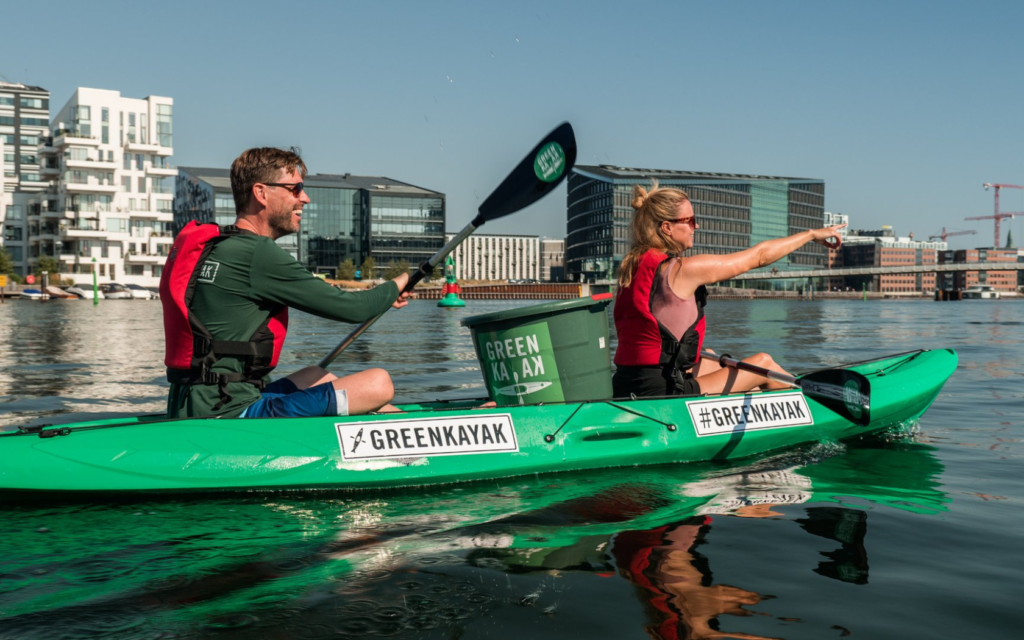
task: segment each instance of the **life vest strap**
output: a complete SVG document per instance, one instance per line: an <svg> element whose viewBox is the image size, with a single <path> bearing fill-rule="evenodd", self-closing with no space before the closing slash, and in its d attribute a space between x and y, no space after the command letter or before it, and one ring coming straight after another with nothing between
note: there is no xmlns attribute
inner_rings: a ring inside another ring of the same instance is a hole
<svg viewBox="0 0 1024 640"><path fill-rule="evenodd" d="M216 385L222 387L228 383L241 382L252 384L261 390L265 387L265 378L239 373L217 373L205 369L200 372L189 370L167 368L167 378L170 383L180 385Z"/></svg>

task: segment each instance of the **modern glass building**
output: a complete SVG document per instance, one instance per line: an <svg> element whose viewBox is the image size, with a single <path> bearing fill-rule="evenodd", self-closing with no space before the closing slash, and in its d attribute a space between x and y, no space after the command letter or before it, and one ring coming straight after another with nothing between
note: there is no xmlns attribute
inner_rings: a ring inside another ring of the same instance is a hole
<svg viewBox="0 0 1024 640"><path fill-rule="evenodd" d="M653 177L660 185L682 188L689 196L700 226L692 253L724 254L744 249L765 240L823 226L825 181L814 179L617 167L609 165L589 166L577 165L568 178L565 265L566 279L573 281L613 280L629 246L633 210L630 204L634 184L650 185ZM825 248L816 244L810 244L768 268L783 270L826 266L827 254ZM779 281L758 281L757 286L780 288L797 286L802 283Z"/></svg>
<svg viewBox="0 0 1024 640"><path fill-rule="evenodd" d="M390 264L404 259L414 266L425 260L444 245L445 195L384 177L356 176L349 174L308 174L303 182L311 202L305 206L299 233L279 239L278 243L312 271L333 275L342 261L350 258L356 266L372 255L380 273ZM176 232L192 220L230 224L236 219L228 169L179 167L174 204Z"/></svg>

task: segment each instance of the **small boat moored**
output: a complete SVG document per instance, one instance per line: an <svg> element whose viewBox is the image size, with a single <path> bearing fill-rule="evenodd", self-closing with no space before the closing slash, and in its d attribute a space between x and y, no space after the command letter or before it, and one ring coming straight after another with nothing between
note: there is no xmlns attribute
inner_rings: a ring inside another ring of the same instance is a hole
<svg viewBox="0 0 1024 640"><path fill-rule="evenodd" d="M962 299L998 299L1001 297L999 291L990 285L974 285L962 291Z"/></svg>

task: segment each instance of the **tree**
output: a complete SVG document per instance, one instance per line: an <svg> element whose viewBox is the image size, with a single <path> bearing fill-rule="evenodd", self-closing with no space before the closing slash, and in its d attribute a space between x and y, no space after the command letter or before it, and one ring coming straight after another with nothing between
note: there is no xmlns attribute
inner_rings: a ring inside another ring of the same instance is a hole
<svg viewBox="0 0 1024 640"><path fill-rule="evenodd" d="M0 248L0 274L5 274L14 275L14 264L8 252L1 247Z"/></svg>
<svg viewBox="0 0 1024 640"><path fill-rule="evenodd" d="M403 273L409 273L411 266L407 260L404 259L391 262L385 271L384 278L389 280L397 277Z"/></svg>
<svg viewBox="0 0 1024 640"><path fill-rule="evenodd" d="M356 267L354 261L350 258L342 261L338 266L337 277L340 280L354 280L355 278Z"/></svg>
<svg viewBox="0 0 1024 640"><path fill-rule="evenodd" d="M35 277L40 278L43 271L48 272L49 283L56 286L61 284L60 271L61 273L61 263L51 256L43 255L39 258L34 270Z"/></svg>
<svg viewBox="0 0 1024 640"><path fill-rule="evenodd" d="M362 279L367 280L373 279L377 277L376 268L376 262L372 256L368 256L364 260L360 268Z"/></svg>

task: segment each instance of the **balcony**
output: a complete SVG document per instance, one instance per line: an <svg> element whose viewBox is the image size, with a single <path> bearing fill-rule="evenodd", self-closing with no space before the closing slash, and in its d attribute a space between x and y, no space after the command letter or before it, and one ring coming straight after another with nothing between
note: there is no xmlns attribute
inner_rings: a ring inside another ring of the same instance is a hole
<svg viewBox="0 0 1024 640"><path fill-rule="evenodd" d="M94 227L91 225L60 225L60 231L63 237L68 238L106 238L107 232Z"/></svg>
<svg viewBox="0 0 1024 640"><path fill-rule="evenodd" d="M173 148L169 147L164 147L155 142L149 142L145 143L130 139L124 145L126 151L152 154L160 156L169 156L173 155Z"/></svg>
<svg viewBox="0 0 1024 640"><path fill-rule="evenodd" d="M146 172L147 174L172 177L177 176L177 168L173 165L168 165L163 167L159 167L150 165L146 167Z"/></svg>
<svg viewBox="0 0 1024 640"><path fill-rule="evenodd" d="M92 158L86 159L65 159L66 167L70 169L77 169L114 170L118 169L118 163L114 161L109 161Z"/></svg>
<svg viewBox="0 0 1024 640"><path fill-rule="evenodd" d="M40 168L40 173L42 176L53 177L58 177L62 170L58 167L47 167L45 166Z"/></svg>
<svg viewBox="0 0 1024 640"><path fill-rule="evenodd" d="M86 136L77 131L65 130L59 130L54 137L53 142L53 148L60 148L72 144L76 145L99 146L100 142L99 139L93 136Z"/></svg>
<svg viewBox="0 0 1024 640"><path fill-rule="evenodd" d="M119 187L114 184L101 184L97 182L81 183L64 182L63 185L65 190L69 193L106 193L113 194L119 192Z"/></svg>
<svg viewBox="0 0 1024 640"><path fill-rule="evenodd" d="M125 261L132 263L155 264L163 264L168 257L154 254L140 254L130 250L125 257Z"/></svg>

